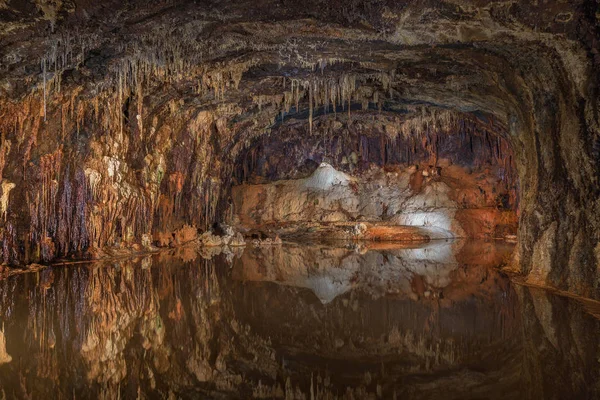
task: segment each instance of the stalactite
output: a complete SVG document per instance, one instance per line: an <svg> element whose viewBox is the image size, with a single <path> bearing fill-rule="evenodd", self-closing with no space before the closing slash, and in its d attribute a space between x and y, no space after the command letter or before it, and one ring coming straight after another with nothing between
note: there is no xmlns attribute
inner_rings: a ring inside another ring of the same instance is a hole
<svg viewBox="0 0 600 400"><path fill-rule="evenodd" d="M12 357L7 353L6 347L6 343L5 328L3 323L2 329L0 331L0 365L4 364L9 363L12 361Z"/></svg>
<svg viewBox="0 0 600 400"><path fill-rule="evenodd" d="M41 117L39 116L33 116L34 120L32 128L30 133L27 137L27 141L25 145L25 150L23 160L23 168L25 168L26 163L29 162L32 148L37 144L38 137L38 133L40 129Z"/></svg>
<svg viewBox="0 0 600 400"><path fill-rule="evenodd" d="M309 84L309 132L312 136L313 122L313 86L312 82L310 83Z"/></svg>
<svg viewBox="0 0 600 400"><path fill-rule="evenodd" d="M46 72L46 62L44 58L42 61L42 66L43 72L42 70L43 76L43 113L44 121L46 121L47 111L47 93Z"/></svg>
<svg viewBox="0 0 600 400"><path fill-rule="evenodd" d="M11 150L12 145L11 141L4 138L3 137L1 145L0 146L0 182L2 181L3 177L3 172L7 162L7 157L8 157Z"/></svg>
<svg viewBox="0 0 600 400"><path fill-rule="evenodd" d="M16 230L13 224L10 221L5 224L4 232L1 232L2 250L2 258L4 264L17 264L19 259L18 247L18 243L16 234Z"/></svg>
<svg viewBox="0 0 600 400"><path fill-rule="evenodd" d="M2 180L1 187L2 192L0 198L0 214L6 222L8 207L10 191L16 187L15 184L6 180Z"/></svg>

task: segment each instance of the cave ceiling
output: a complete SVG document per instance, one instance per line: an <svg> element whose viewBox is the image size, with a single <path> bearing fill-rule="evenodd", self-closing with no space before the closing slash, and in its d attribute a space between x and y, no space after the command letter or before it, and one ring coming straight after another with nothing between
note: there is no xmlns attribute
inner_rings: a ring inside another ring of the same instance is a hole
<svg viewBox="0 0 600 400"><path fill-rule="evenodd" d="M293 94L292 84L300 88L300 111L308 111L312 92L327 99L315 100L315 108L326 106L325 101L336 101L347 107L348 102L408 113L420 107L450 109L495 119L506 130L510 120L527 121L527 105L553 87L543 80L563 79L583 96L592 83L581 59L595 54L595 15L593 6L583 1L524 4L520 2L472 1L362 2L308 1L211 2L167 1L140 2L38 1L4 1L0 6L0 47L3 55L0 73L0 97L11 103L34 93L49 100L53 94L73 92L83 100L121 91L121 99L142 90L145 113L155 116L174 101L194 115L198 110L218 110L244 129L250 124L268 128L282 109L293 114L296 109L285 104ZM45 70L46 80L55 83L43 92Z"/></svg>

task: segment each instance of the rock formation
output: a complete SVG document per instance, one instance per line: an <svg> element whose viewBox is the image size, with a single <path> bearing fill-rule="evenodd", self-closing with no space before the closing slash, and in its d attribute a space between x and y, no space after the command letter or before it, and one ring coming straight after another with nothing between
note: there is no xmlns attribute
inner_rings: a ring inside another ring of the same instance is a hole
<svg viewBox="0 0 600 400"><path fill-rule="evenodd" d="M503 2L464 0L423 1L275 0L214 2L209 0L91 1L4 0L0 2L0 220L3 263L13 265L71 257L101 256L107 252L179 244L174 235L187 225L198 235L209 230L214 223L233 220L231 189L236 184L265 183L278 179L305 178L324 160L349 176L361 175L373 165L383 169L392 164L404 168L417 164L427 167L426 178L435 177L444 162L484 171L486 165L503 188L505 206L518 212L518 251L514 267L532 281L600 299L600 148L598 76L600 69L598 9L595 1Z"/></svg>
<svg viewBox="0 0 600 400"><path fill-rule="evenodd" d="M502 238L516 234L517 218L514 208L500 204L509 191L502 192L497 178L481 171L466 171L459 166L446 167L442 178L436 168L434 177L426 166L420 169L416 166L385 171L378 168L371 169L356 177L337 171L330 164L322 163L309 177L302 179L277 181L265 184L235 186L232 191L234 209L240 227L252 230L272 230L287 238L309 237L376 240L418 240L457 238Z"/></svg>

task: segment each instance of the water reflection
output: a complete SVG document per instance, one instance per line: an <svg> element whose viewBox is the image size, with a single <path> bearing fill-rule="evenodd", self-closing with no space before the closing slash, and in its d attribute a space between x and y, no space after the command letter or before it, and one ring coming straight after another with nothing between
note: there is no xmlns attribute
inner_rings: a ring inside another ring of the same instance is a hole
<svg viewBox="0 0 600 400"><path fill-rule="evenodd" d="M515 286L497 269L512 249L489 243L442 242L418 248L378 245L371 247L320 245L249 248L239 253L208 254L189 249L132 260L48 269L0 280L0 398L166 398L394 399L537 398L595 398L600 395L599 321L588 314L579 303L543 291Z"/></svg>
<svg viewBox="0 0 600 400"><path fill-rule="evenodd" d="M463 284L466 277L465 273L488 274L490 269L468 268L473 265L498 266L509 254L512 249L509 245L478 242L439 241L421 245L373 243L369 245L349 245L345 247L337 245L292 245L283 247L275 246L250 248L234 261L233 278L246 281L268 281L290 286L307 288L313 291L323 304L331 303L336 297L350 291L358 289L375 297L392 294L416 300L424 298L438 299L444 290L449 291L454 288L453 295L456 296L456 285L451 285L458 280ZM489 277L477 276L476 280L483 281L469 288L475 290L482 289L481 284ZM497 282L493 282L491 286L496 286Z"/></svg>

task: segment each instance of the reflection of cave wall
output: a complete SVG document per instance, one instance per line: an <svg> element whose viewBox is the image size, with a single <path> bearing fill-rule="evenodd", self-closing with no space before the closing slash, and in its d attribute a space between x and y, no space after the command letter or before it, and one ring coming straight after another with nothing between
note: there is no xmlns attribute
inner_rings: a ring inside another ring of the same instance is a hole
<svg viewBox="0 0 600 400"><path fill-rule="evenodd" d="M216 393L236 398L246 398L262 384L290 392L285 383L289 376L305 395L310 391L310 375L329 375L330 384L320 384L322 390L334 393L349 386L354 390L375 393L377 385L385 385L385 394L393 391L400 376L414 373L415 364L421 373L430 373L437 368L446 369L472 363L476 352L502 348L518 353L519 345L509 326L517 322L511 290L505 304L484 296L478 300L466 299L440 306L434 301L419 304L409 300L381 298L375 300L358 292L346 294L325 307L312 294L299 288L278 286L271 283L246 283L232 280L222 259L182 263L175 258L164 256L109 265L49 269L41 272L39 281L32 275L22 275L2 282L0 320L4 325L10 362L0 365L0 388L11 398L37 397L59 392L83 398L115 398L118 393L127 398L141 393L150 396L172 391L179 396L193 393L209 396ZM339 358L356 361L356 366L339 375L333 370L325 371L314 357L328 357L332 366L339 364ZM381 357L385 358L392 375L380 375ZM504 286L492 290L492 296L501 296L508 289ZM490 371L507 370L505 364L488 365ZM289 353L290 346L306 354L307 358ZM372 375L372 382L361 382L366 371ZM481 332L495 331L493 339ZM462 329L451 329L453 320L459 325ZM291 369L282 360L299 365ZM489 276L490 284L498 278ZM481 269L473 268L477 276Z"/></svg>
<svg viewBox="0 0 600 400"><path fill-rule="evenodd" d="M288 282L250 282L233 279L223 258L185 262L167 255L100 265L49 269L0 281L0 321L9 361L0 362L0 390L9 398L67 397L88 398L136 398L140 393L151 398L172 392L177 396L247 398L254 393L269 393L269 398L299 392L309 397L311 385L323 395L345 392L349 386L355 398L382 392L385 399L395 392L405 398L424 399L451 394L457 398L512 398L516 399L563 398L595 398L598 394L598 321L590 317L578 303L532 289L512 287L498 271L471 264L468 248L455 255L467 261L451 273L451 284L444 288L444 298L422 298L418 301L393 296L375 297L357 288L323 305L311 291ZM267 269L277 269L274 258L265 260Z"/></svg>
<svg viewBox="0 0 600 400"><path fill-rule="evenodd" d="M523 372L530 383L525 389L526 396L530 398L563 399L570 398L591 399L600 397L600 346L597 339L600 327L596 310L596 318L586 318L583 308L565 298L555 297L540 289L529 289L518 286L517 291L523 310L523 337L525 349L525 363ZM557 372L557 366L565 372Z"/></svg>

